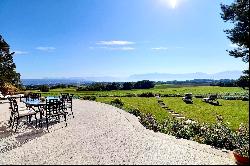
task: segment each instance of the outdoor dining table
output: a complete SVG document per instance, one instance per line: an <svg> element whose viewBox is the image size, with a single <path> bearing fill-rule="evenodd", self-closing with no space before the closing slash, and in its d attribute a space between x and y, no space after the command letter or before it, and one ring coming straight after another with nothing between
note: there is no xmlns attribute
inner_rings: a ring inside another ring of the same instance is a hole
<svg viewBox="0 0 250 166"><path fill-rule="evenodd" d="M29 99L27 100L22 100L24 104L25 102L25 104L30 107L35 106L33 107L45 106L46 105L46 101L42 101L38 99L32 100L33 99Z"/></svg>
<svg viewBox="0 0 250 166"><path fill-rule="evenodd" d="M58 100L61 98L53 96L48 96L48 98L47 96L43 102L41 99L33 99L29 98L21 101L23 102L28 106L35 106L33 107L45 106L46 104L46 100L54 99L58 99Z"/></svg>
<svg viewBox="0 0 250 166"><path fill-rule="evenodd" d="M51 96L47 96L49 97L45 97L47 98L43 101L39 99L31 99L29 98L21 101L26 104L27 107L32 108L32 107L36 107L39 109L35 110L35 111L40 113L40 117L39 121L40 127L42 126L41 122L43 113L43 109L46 105L46 100L55 99L61 100L60 99L59 97Z"/></svg>
<svg viewBox="0 0 250 166"><path fill-rule="evenodd" d="M60 98L56 96L49 96L45 97L46 99L47 100L54 99L58 99L59 101Z"/></svg>

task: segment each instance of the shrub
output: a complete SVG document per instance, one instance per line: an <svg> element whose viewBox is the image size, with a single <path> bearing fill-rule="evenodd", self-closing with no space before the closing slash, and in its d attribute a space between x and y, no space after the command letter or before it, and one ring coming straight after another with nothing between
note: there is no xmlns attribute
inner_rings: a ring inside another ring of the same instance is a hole
<svg viewBox="0 0 250 166"><path fill-rule="evenodd" d="M243 156L249 157L249 129L244 126L241 124L236 134L237 135L236 144L236 148L235 148L238 153Z"/></svg>
<svg viewBox="0 0 250 166"><path fill-rule="evenodd" d="M155 94L151 92L147 92L145 93L139 94L136 96L141 97L155 97Z"/></svg>
<svg viewBox="0 0 250 166"><path fill-rule="evenodd" d="M128 93L123 97L136 97L137 95L133 93Z"/></svg>
<svg viewBox="0 0 250 166"><path fill-rule="evenodd" d="M232 150L236 148L236 135L227 125L220 123L213 125L207 125L202 127L201 130L199 137L201 138L199 139L203 141L199 142L202 143L213 146L219 148L224 148L230 150Z"/></svg>
<svg viewBox="0 0 250 166"><path fill-rule="evenodd" d="M128 110L128 112L136 116L136 117L141 116L141 112L137 109L132 109Z"/></svg>
<svg viewBox="0 0 250 166"><path fill-rule="evenodd" d="M140 123L145 127L148 129L155 131L155 132L160 131L160 126L157 122L155 117L151 114L150 113L146 114L141 113L140 117L139 118Z"/></svg>
<svg viewBox="0 0 250 166"><path fill-rule="evenodd" d="M217 124L213 124L207 125L209 124L190 123L185 123L185 121L171 120L166 120L162 127L161 131L165 133L173 135L179 138L189 139L200 143L210 145L219 148L224 148L228 150L231 150L243 148L248 145L249 145L249 131L245 128L241 127L239 131L235 132L228 127L227 124L224 124L221 117L217 118L218 123Z"/></svg>
<svg viewBox="0 0 250 166"><path fill-rule="evenodd" d="M9 83L4 83L2 87L0 87L0 91L5 95L10 94L14 94L18 91L18 87L17 89L13 84Z"/></svg>
<svg viewBox="0 0 250 166"><path fill-rule="evenodd" d="M116 98L110 102L111 104L117 106L118 107L122 107L124 104L121 99L117 98Z"/></svg>
<svg viewBox="0 0 250 166"><path fill-rule="evenodd" d="M183 94L162 94L161 97L183 97L185 95Z"/></svg>
<svg viewBox="0 0 250 166"><path fill-rule="evenodd" d="M194 137L195 137L195 135L199 134L200 125L196 123L191 123L187 124L182 121L181 122L175 121L175 123L173 123L172 130L172 135L176 136L178 138L191 139Z"/></svg>
<svg viewBox="0 0 250 166"><path fill-rule="evenodd" d="M82 99L85 100L95 101L96 99L96 97L94 96L83 96Z"/></svg>
<svg viewBox="0 0 250 166"><path fill-rule="evenodd" d="M158 123L154 117L150 114L144 114L140 113L139 120L143 126L156 132L157 131L168 134L172 135L178 138L182 138L192 140L200 143L209 145L213 146L217 148L224 148L228 150L232 150L236 149L245 156L249 155L248 151L249 149L249 132L248 128L241 126L237 132L232 130L225 124L223 122L221 117L217 118L218 122L217 124L204 124L206 123L201 124L196 122L190 121L191 122L186 121L182 121L175 119L168 119L162 124Z"/></svg>
<svg viewBox="0 0 250 166"><path fill-rule="evenodd" d="M46 85L41 85L43 86L39 86L41 87L39 88L41 92L49 92L49 87Z"/></svg>

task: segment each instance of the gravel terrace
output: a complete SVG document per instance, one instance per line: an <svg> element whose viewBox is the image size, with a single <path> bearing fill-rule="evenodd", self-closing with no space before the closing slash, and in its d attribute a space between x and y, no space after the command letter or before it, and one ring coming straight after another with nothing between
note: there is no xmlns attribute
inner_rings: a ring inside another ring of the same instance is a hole
<svg viewBox="0 0 250 166"><path fill-rule="evenodd" d="M21 125L16 133L6 126L9 118L9 103L0 104L0 164L58 164L100 164L104 165L111 164L125 164L130 165L143 164L150 165L148 164L185 165L189 164L194 165L206 165L210 164L231 165L235 164L232 154L228 152L212 148L211 146L199 144L193 141L178 139L174 137L160 133L156 133L143 127L135 116L115 107L101 103L81 100L73 100L73 109L75 118L68 116L68 126L66 127L62 117L60 123L49 125L49 133L44 124L42 128L35 128L31 125Z"/></svg>

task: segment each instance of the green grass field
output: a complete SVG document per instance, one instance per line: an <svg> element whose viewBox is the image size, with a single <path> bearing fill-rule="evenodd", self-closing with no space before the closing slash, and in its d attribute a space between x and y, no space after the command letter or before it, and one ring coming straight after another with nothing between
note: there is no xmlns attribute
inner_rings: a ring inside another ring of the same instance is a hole
<svg viewBox="0 0 250 166"><path fill-rule="evenodd" d="M235 130L238 128L241 123L248 126L249 120L249 101L231 100L219 100L222 106L214 106L204 102L200 99L193 98L194 104L187 104L183 102L181 98L173 97L169 97L167 98L162 98L165 104L170 108L176 112L182 115L189 119L192 119L199 122L212 123L216 123L216 116L221 114L224 119L224 122L229 122L229 127ZM158 103L156 98L150 98L128 97L121 97L120 99L125 103L124 108L138 108L141 112L146 113L151 113L156 117L157 121L162 122L166 118L171 116L165 109L161 108ZM110 103L111 100L115 99L115 97L99 97L96 101L101 102Z"/></svg>
<svg viewBox="0 0 250 166"><path fill-rule="evenodd" d="M161 108L156 99L157 98L148 98L130 97L121 97L120 99L124 102L124 106L122 106L126 109L139 109L141 112L146 113L150 113L154 115L158 121L163 122L163 120L169 116L169 113L165 111L165 110ZM107 103L109 104L111 100L115 99L115 97L100 97L95 101Z"/></svg>
<svg viewBox="0 0 250 166"><path fill-rule="evenodd" d="M247 101L235 100L218 100L221 105L222 106L215 106L204 102L200 99L193 98L193 104L187 104L183 102L181 98L163 98L164 103L170 108L176 112L186 117L200 122L215 123L216 123L216 116L221 114L224 119L223 122L229 122L229 126L234 129L236 129L239 127L240 123L244 123L246 126L249 122L249 102Z"/></svg>

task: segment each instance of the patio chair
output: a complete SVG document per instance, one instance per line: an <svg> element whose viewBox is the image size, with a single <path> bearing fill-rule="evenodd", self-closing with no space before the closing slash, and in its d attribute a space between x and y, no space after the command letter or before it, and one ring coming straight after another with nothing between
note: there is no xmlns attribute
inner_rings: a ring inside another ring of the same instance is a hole
<svg viewBox="0 0 250 166"><path fill-rule="evenodd" d="M27 117L27 121L32 119L31 118L34 114L36 121L36 128L37 126L37 121L36 112L33 110L27 110L29 109L23 110L19 110L19 108L16 100L10 100L11 115L10 118L10 126L12 122L13 123L12 126L13 129L15 121L16 121L16 127L15 131L16 133L19 124L19 120L24 117Z"/></svg>
<svg viewBox="0 0 250 166"><path fill-rule="evenodd" d="M63 109L68 115L68 111L66 110L70 109L71 113L71 114L73 117L74 119L74 115L72 106L73 94L69 95L70 94L61 94L62 98L61 96L61 100L63 105Z"/></svg>
<svg viewBox="0 0 250 166"><path fill-rule="evenodd" d="M12 111L13 107L13 100L15 99L11 98L8 98L10 106L9 109L11 113L9 121L9 126L10 128L13 121L14 117L14 112Z"/></svg>
<svg viewBox="0 0 250 166"><path fill-rule="evenodd" d="M40 99L41 97L41 93L32 93L31 95L30 93L30 98L33 100Z"/></svg>
<svg viewBox="0 0 250 166"><path fill-rule="evenodd" d="M13 106L13 102L16 102L16 99L12 97L8 97L7 100L8 98L10 106L9 109L11 113L9 123L9 127L11 127L11 124L14 118L14 115L12 110ZM26 110L25 107L20 106L22 107L20 107L19 105L19 111L23 111ZM27 120L28 122L28 118L27 116Z"/></svg>
<svg viewBox="0 0 250 166"><path fill-rule="evenodd" d="M56 117L60 122L60 117L61 115L64 116L64 119L67 127L66 115L68 114L63 110L63 105L62 105L63 103L57 99L48 99L50 100L46 100L45 114L46 118L47 129L48 131L49 120L51 120L51 119Z"/></svg>

